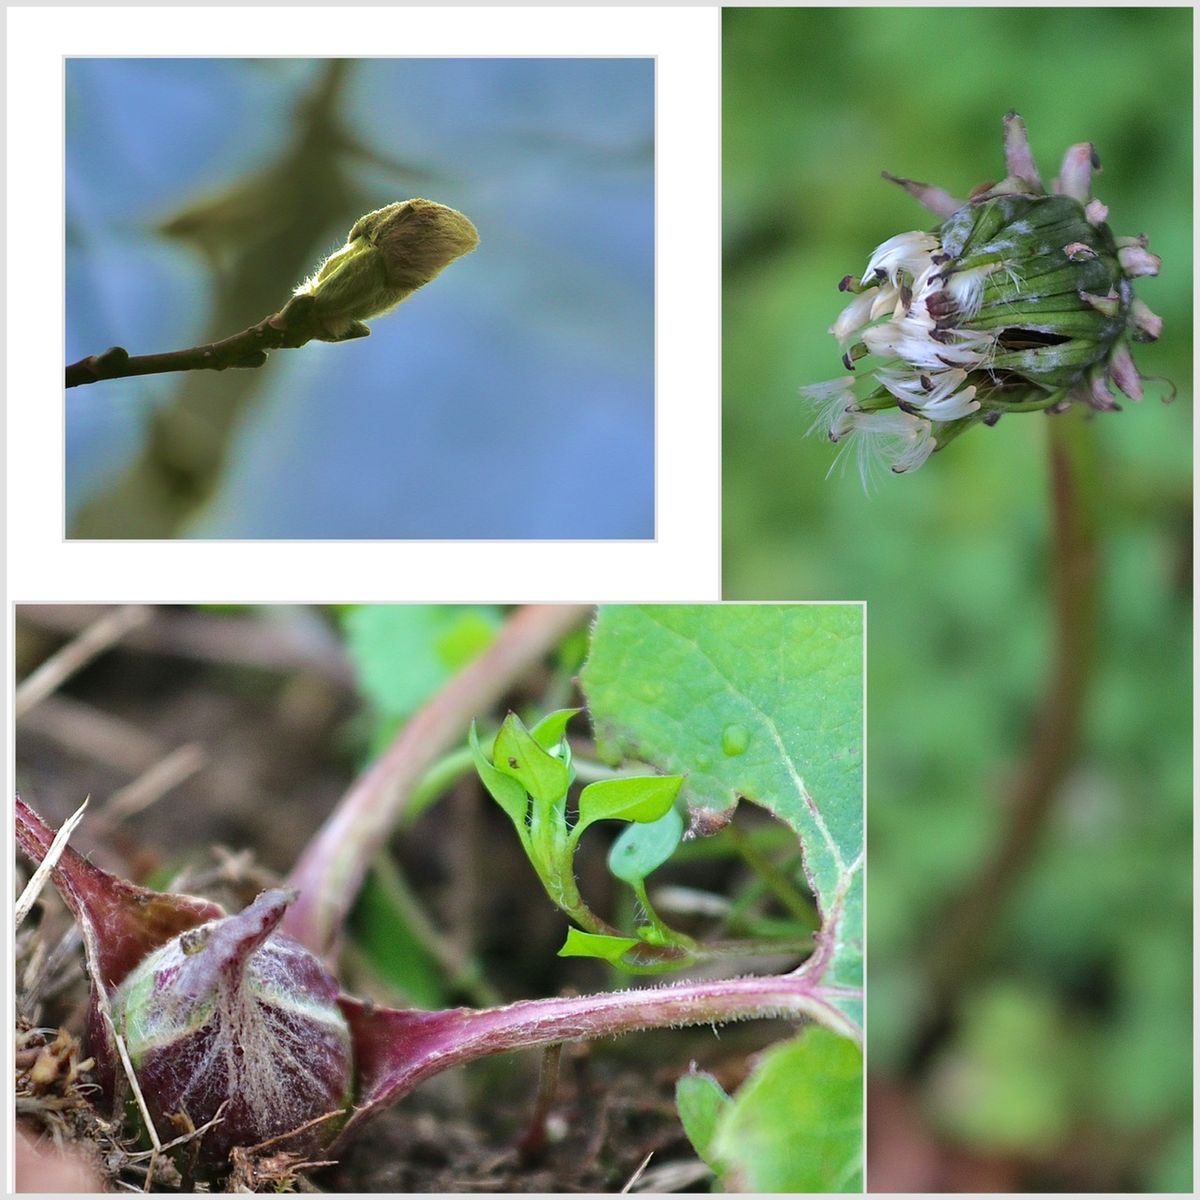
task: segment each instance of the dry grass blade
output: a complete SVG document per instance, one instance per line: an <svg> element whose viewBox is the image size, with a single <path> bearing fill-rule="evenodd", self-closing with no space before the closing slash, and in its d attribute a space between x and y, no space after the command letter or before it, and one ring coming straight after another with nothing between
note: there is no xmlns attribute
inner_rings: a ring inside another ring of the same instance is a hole
<svg viewBox="0 0 1200 1200"><path fill-rule="evenodd" d="M675 1162L663 1163L644 1171L632 1190L639 1193L657 1193L688 1192L701 1190L696 1185L713 1178L713 1170L705 1163L698 1160L683 1160Z"/></svg>
<svg viewBox="0 0 1200 1200"><path fill-rule="evenodd" d="M153 1153L149 1174L152 1178L155 1159L163 1147L143 1095L132 1064L124 1038L117 1030L110 1014L105 1007L101 1009L101 1014L117 1052L127 1081L131 1089L145 1128L153 1147Z"/></svg>
<svg viewBox="0 0 1200 1200"><path fill-rule="evenodd" d="M130 1153L128 1157L131 1162L146 1158L153 1158L160 1153L172 1150L197 1139L223 1121L225 1109L229 1103L228 1098L219 1107L217 1111L211 1119L203 1124L190 1130L167 1143L149 1150Z"/></svg>
<svg viewBox="0 0 1200 1200"><path fill-rule="evenodd" d="M643 1159L633 1174L620 1190L620 1194L625 1194L634 1190L635 1186L643 1175L653 1156L654 1151L650 1151Z"/></svg>
<svg viewBox="0 0 1200 1200"><path fill-rule="evenodd" d="M82 818L89 802L86 798L77 811L64 823L55 836L42 862L36 869L17 901L14 918L14 930L20 927L33 904L39 896L47 878L56 865L63 852L72 833Z"/></svg>

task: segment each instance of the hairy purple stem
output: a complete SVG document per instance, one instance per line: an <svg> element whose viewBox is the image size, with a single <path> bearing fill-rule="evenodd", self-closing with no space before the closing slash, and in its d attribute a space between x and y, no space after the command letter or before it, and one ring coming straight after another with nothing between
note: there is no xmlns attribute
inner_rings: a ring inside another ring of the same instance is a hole
<svg viewBox="0 0 1200 1200"><path fill-rule="evenodd" d="M458 1009L432 1013L413 1010L381 1010L343 996L341 1005L351 1025L359 1073L358 1108L343 1132L343 1139L373 1112L401 1098L429 1076L478 1058L519 1049L533 1049L565 1041L599 1038L656 1028L720 1023L747 1018L812 1019L861 1042L861 1030L835 1006L835 999L860 996L858 989L822 987L819 976L806 966L791 974L695 982L577 997L522 1001L504 1007L482 1010Z"/></svg>
<svg viewBox="0 0 1200 1200"><path fill-rule="evenodd" d="M331 955L369 866L394 827L414 787L437 760L465 736L471 720L492 705L566 634L585 621L593 610L588 605L530 605L511 616L487 651L468 665L406 723L385 753L356 781L304 851L287 881L300 895L285 917L282 931L320 955Z"/></svg>

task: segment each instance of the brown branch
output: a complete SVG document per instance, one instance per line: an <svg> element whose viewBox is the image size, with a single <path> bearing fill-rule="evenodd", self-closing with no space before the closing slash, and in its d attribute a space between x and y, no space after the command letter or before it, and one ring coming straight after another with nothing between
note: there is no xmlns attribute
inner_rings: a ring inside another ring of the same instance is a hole
<svg viewBox="0 0 1200 1200"><path fill-rule="evenodd" d="M1014 887L1035 854L1062 783L1076 756L1085 696L1090 679L1096 615L1097 547L1085 458L1090 431L1073 414L1051 418L1049 459L1053 538L1050 561L1053 602L1053 655L1045 694L1035 724L1029 754L1011 790L1002 835L990 858L948 907L927 952L926 969L929 1003L910 1055L910 1068L920 1070L952 1027L960 997L984 965L993 927Z"/></svg>
<svg viewBox="0 0 1200 1200"><path fill-rule="evenodd" d="M100 355L90 356L66 367L66 388L117 378L196 370L224 370L228 368L257 368L266 363L269 350L301 347L315 336L313 326L302 320L297 322L293 315L297 306L294 300L279 312L240 332L222 340L181 350L131 357L125 349L114 346Z"/></svg>
<svg viewBox="0 0 1200 1200"><path fill-rule="evenodd" d="M532 605L511 616L489 649L468 665L404 725L388 749L350 788L300 857L287 882L300 893L288 910L280 929L320 955L331 954L369 866L395 826L413 790L431 766L465 736L471 721L489 708L567 633L586 620L592 611L589 605Z"/></svg>

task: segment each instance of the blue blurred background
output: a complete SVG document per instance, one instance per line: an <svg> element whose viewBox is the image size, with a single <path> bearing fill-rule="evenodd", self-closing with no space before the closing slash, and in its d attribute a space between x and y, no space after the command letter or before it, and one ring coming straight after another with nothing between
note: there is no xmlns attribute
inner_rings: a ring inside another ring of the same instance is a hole
<svg viewBox="0 0 1200 1200"><path fill-rule="evenodd" d="M67 362L120 343L134 354L176 349L229 335L275 311L363 212L409 196L423 195L463 210L480 229L481 246L353 343L277 352L261 371L190 372L105 382L66 393L67 532L74 537L639 539L654 537L654 65L651 59L78 60L67 63Z"/></svg>

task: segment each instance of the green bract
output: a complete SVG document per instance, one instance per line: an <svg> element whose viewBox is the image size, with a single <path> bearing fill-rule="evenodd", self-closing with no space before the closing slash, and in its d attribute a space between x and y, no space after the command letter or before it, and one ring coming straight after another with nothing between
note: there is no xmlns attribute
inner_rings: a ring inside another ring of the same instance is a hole
<svg viewBox="0 0 1200 1200"><path fill-rule="evenodd" d="M1158 273L1161 261L1146 250L1146 237L1116 238L1106 224L1108 209L1091 195L1092 173L1099 165L1090 143L1070 147L1049 195L1032 160L1022 119L1013 112L1005 118L1007 177L1000 183L978 189L965 204L935 187L889 176L945 220L936 230L900 233L876 248L861 279L847 275L839 287L855 295L829 331L840 341L848 370L866 360L865 371L801 390L819 411L813 426L835 442L856 444L865 483L871 463L881 459L897 474L917 468L933 453L976 424L994 424L1005 413L1036 411L1060 412L1078 402L1106 412L1119 409L1113 387L1135 401L1143 398L1142 380L1132 360L1129 342L1152 340L1161 333L1161 320L1134 296L1133 279Z"/></svg>
<svg viewBox="0 0 1200 1200"><path fill-rule="evenodd" d="M528 792L535 802L552 805L565 798L571 780L568 765L563 757L556 757L543 748L524 726L516 715L509 713L496 738L494 748L494 764L497 770L512 777Z"/></svg>
<svg viewBox="0 0 1200 1200"><path fill-rule="evenodd" d="M624 955L639 945L638 939L618 936L587 933L573 927L568 929L564 943L558 952L559 957L598 957L619 965Z"/></svg>
<svg viewBox="0 0 1200 1200"><path fill-rule="evenodd" d="M631 825L614 842L608 857L609 868L613 875L636 887L670 858L682 839L684 828L681 816L672 808L658 819L642 825Z"/></svg>
<svg viewBox="0 0 1200 1200"><path fill-rule="evenodd" d="M584 788L579 798L577 822L572 832L572 839L576 840L588 826L599 820L624 820L634 822L656 822L671 810L682 783L682 776L634 777L610 779L593 783Z"/></svg>

